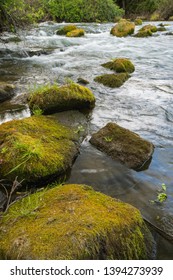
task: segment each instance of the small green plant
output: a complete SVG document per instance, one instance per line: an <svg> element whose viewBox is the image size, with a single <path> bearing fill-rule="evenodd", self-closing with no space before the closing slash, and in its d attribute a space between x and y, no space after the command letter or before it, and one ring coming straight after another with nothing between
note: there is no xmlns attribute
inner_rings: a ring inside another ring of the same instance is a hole
<svg viewBox="0 0 173 280"><path fill-rule="evenodd" d="M162 203L167 199L167 195L166 192L167 188L165 184L163 183L162 182L161 189L159 189L157 195L157 199L155 200L150 200L150 204L151 203L153 204L158 202Z"/></svg>
<svg viewBox="0 0 173 280"><path fill-rule="evenodd" d="M109 136L105 136L104 139L106 142L112 142L113 138Z"/></svg>
<svg viewBox="0 0 173 280"><path fill-rule="evenodd" d="M36 116L39 116L43 114L43 110L38 107L39 106L34 106L33 111L32 109L32 113Z"/></svg>
<svg viewBox="0 0 173 280"><path fill-rule="evenodd" d="M79 125L76 130L75 133L78 134L81 132L84 132L85 130L83 126L81 125Z"/></svg>
<svg viewBox="0 0 173 280"><path fill-rule="evenodd" d="M165 193L159 193L157 196L157 200L162 203L163 202L167 199L167 194Z"/></svg>

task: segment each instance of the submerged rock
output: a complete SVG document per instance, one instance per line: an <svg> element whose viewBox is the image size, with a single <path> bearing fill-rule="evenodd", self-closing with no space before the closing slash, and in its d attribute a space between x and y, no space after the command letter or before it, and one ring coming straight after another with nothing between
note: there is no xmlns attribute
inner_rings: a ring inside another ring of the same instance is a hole
<svg viewBox="0 0 173 280"><path fill-rule="evenodd" d="M69 127L62 124L57 120L57 116L45 117L47 116L34 116L20 120L14 120L0 125L0 177L12 181L18 176L18 180L24 180L23 184L30 184L34 185L39 184L45 184L46 181L52 181L54 177L59 177L65 174L70 168L79 151L80 134L76 127Z"/></svg>
<svg viewBox="0 0 173 280"><path fill-rule="evenodd" d="M139 135L114 123L109 123L104 127L97 132L92 135L90 142L100 150L104 152L110 156L114 159L119 161L126 166L135 170L139 170L144 169L146 165L150 162L154 149L153 144L144 139L142 139Z"/></svg>
<svg viewBox="0 0 173 280"><path fill-rule="evenodd" d="M110 33L114 36L121 37L125 37L134 33L135 28L135 24L127 20L123 19L122 19L112 28Z"/></svg>
<svg viewBox="0 0 173 280"><path fill-rule="evenodd" d="M69 37L81 37L85 35L85 31L82 29L76 29L74 30L73 30L67 33L66 36Z"/></svg>
<svg viewBox="0 0 173 280"><path fill-rule="evenodd" d="M104 86L108 86L109 87L114 88L122 86L125 81L130 77L128 74L129 73L120 73L118 74L105 74L95 77L94 81L98 82L104 85Z"/></svg>
<svg viewBox="0 0 173 280"><path fill-rule="evenodd" d="M73 30L77 29L76 25L70 24L71 25L67 25L63 27L56 31L56 34L59 35L65 35L69 32L73 31Z"/></svg>
<svg viewBox="0 0 173 280"><path fill-rule="evenodd" d="M113 70L119 73L124 72L126 72L131 73L135 71L135 68L133 64L129 59L125 58L117 58L109 62L102 64L103 67L108 68L111 70Z"/></svg>
<svg viewBox="0 0 173 280"><path fill-rule="evenodd" d="M31 93L29 99L29 106L32 111L33 111L37 108L41 109L43 112L43 114L49 114L58 112L62 111L73 110L91 109L94 107L95 103L95 98L92 92L87 88L78 84L73 83L69 83L69 84L61 86L55 85L50 86L46 86Z"/></svg>
<svg viewBox="0 0 173 280"><path fill-rule="evenodd" d="M77 80L77 84L78 83L82 85L86 85L89 84L89 81L81 77L80 76Z"/></svg>
<svg viewBox="0 0 173 280"><path fill-rule="evenodd" d="M117 259L121 260L152 259L153 238L141 216L140 212L135 207L95 191L91 187L84 185L62 185L38 192L22 199L11 206L0 222L0 259L43 260L104 260Z"/></svg>
<svg viewBox="0 0 173 280"><path fill-rule="evenodd" d="M3 102L9 99L11 99L14 95L14 91L15 87L14 85L3 82L0 82L0 102Z"/></svg>

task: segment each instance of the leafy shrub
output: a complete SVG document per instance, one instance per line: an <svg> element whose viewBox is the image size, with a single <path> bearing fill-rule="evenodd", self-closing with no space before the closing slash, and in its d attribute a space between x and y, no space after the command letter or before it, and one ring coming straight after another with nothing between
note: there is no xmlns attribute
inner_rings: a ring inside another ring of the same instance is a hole
<svg viewBox="0 0 173 280"><path fill-rule="evenodd" d="M90 0L87 1L83 0L53 0L47 2L47 6L46 6L51 16L58 21L75 22L94 22L98 20L103 21L114 21L114 18L123 14L123 10L122 10L117 6L113 0L94 0L96 1Z"/></svg>

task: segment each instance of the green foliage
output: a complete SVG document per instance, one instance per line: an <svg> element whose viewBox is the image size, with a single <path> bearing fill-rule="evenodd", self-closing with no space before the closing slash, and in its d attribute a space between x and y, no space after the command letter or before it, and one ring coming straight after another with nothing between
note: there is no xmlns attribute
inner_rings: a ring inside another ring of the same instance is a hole
<svg viewBox="0 0 173 280"><path fill-rule="evenodd" d="M0 31L6 30L6 29L10 30L9 29L13 32L15 32L17 27L23 25L23 24L32 23L36 22L44 18L45 14L45 11L44 0L34 0L36 1L30 0L1 0L0 7Z"/></svg>
<svg viewBox="0 0 173 280"><path fill-rule="evenodd" d="M171 0L117 0L117 4L124 8L126 10L126 14L128 15L132 15L134 14L144 16L148 16L153 14L160 16L161 19L167 19L170 17L169 16L173 15L173 1Z"/></svg>
<svg viewBox="0 0 173 280"><path fill-rule="evenodd" d="M83 0L53 0L51 1L47 1L47 8L51 16L58 21L75 22L94 22L98 20L103 21L107 20L108 21L113 21L116 16L119 16L123 14L123 10L119 9L117 5L115 4L113 0L94 0L96 1L90 0L87 1Z"/></svg>

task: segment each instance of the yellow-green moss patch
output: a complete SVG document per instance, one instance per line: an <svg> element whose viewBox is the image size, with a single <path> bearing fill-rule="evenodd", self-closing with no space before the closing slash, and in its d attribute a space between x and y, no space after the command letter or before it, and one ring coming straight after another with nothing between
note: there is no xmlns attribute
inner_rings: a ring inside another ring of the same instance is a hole
<svg viewBox="0 0 173 280"><path fill-rule="evenodd" d="M134 22L136 26L137 25L142 25L143 22L141 18L136 18Z"/></svg>
<svg viewBox="0 0 173 280"><path fill-rule="evenodd" d="M24 179L24 183L40 183L55 175L57 176L61 175L69 169L78 153L78 147L77 143L79 135L73 129L60 124L54 117L35 116L21 120L15 120L5 123L0 126L0 177L12 180L17 176L19 181Z"/></svg>
<svg viewBox="0 0 173 280"><path fill-rule="evenodd" d="M135 68L133 64L129 59L125 58L117 58L113 60L106 63L102 64L103 67L108 68L111 70L113 70L119 73L124 72L126 72L131 73L135 71Z"/></svg>
<svg viewBox="0 0 173 280"><path fill-rule="evenodd" d="M127 20L123 19L122 19L112 28L110 33L114 36L121 37L125 37L134 33L135 28L135 24Z"/></svg>
<svg viewBox="0 0 173 280"><path fill-rule="evenodd" d="M74 30L78 28L74 25L72 24L68 25L67 25L63 27L56 31L56 34L59 35L65 35L69 32L73 31Z"/></svg>
<svg viewBox="0 0 173 280"><path fill-rule="evenodd" d="M74 110L91 109L94 107L95 103L95 98L92 92L87 88L81 85L73 83L69 83L69 84L61 86L55 85L46 86L31 93L29 99L29 106L31 110L34 110L34 108L40 108L43 112L43 114L49 114L64 111L70 110Z"/></svg>
<svg viewBox="0 0 173 280"><path fill-rule="evenodd" d="M85 31L82 29L76 29L74 30L73 30L67 33L66 36L69 37L81 37L85 35Z"/></svg>
<svg viewBox="0 0 173 280"><path fill-rule="evenodd" d="M126 73L120 73L118 74L105 74L95 77L94 81L95 81L104 85L104 86L108 86L109 87L114 88L122 86L125 81L129 78L129 75Z"/></svg>
<svg viewBox="0 0 173 280"><path fill-rule="evenodd" d="M119 161L124 164L128 167L133 169L138 170L144 169L145 166L150 160L154 150L153 144L146 140L141 138L139 135L114 123L109 123L104 127L97 132L92 135L90 142L100 150L104 152L110 156L114 159Z"/></svg>
<svg viewBox="0 0 173 280"><path fill-rule="evenodd" d="M154 33L158 31L158 28L154 25L149 24L144 26L140 29L139 30L137 34L135 34L135 37L145 37L152 36L152 33Z"/></svg>
<svg viewBox="0 0 173 280"><path fill-rule="evenodd" d="M66 185L62 186L58 186L46 191L36 193L17 202L9 208L8 212L4 216L0 224L0 259L27 259L48 260L105 259L146 259L151 258L153 239L141 216L140 212L132 206L109 197L103 194L96 192L90 187L83 185Z"/></svg>
<svg viewBox="0 0 173 280"><path fill-rule="evenodd" d="M150 29L146 30L140 31L134 35L135 37L142 38L148 37L152 36L152 31Z"/></svg>

